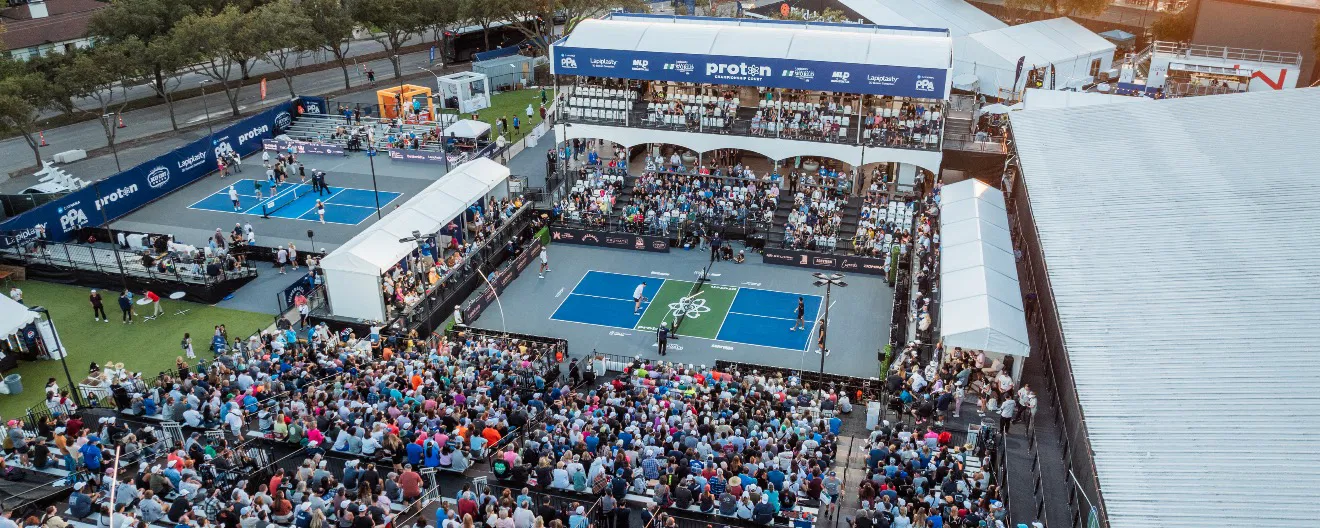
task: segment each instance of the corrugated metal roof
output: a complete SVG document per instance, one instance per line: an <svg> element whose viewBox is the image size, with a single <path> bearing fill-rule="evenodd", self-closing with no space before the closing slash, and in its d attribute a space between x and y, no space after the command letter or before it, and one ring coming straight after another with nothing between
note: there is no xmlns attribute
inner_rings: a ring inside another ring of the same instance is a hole
<svg viewBox="0 0 1320 528"><path fill-rule="evenodd" d="M962 0L841 0L843 4L873 23L879 24L910 25L927 27L948 28L954 37L1007 27L1005 23L972 5Z"/></svg>
<svg viewBox="0 0 1320 528"><path fill-rule="evenodd" d="M1019 111L1010 114L1014 134L1111 525L1121 527L1316 526L1320 514L1320 252L1320 88L1179 99L1150 104Z"/></svg>

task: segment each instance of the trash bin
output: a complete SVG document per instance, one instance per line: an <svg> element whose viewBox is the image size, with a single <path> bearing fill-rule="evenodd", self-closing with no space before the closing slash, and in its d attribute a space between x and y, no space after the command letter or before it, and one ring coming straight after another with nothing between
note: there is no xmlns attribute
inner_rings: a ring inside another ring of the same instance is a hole
<svg viewBox="0 0 1320 528"><path fill-rule="evenodd" d="M21 376L18 373L8 375L4 378L4 382L7 388L9 394L18 394L22 392Z"/></svg>

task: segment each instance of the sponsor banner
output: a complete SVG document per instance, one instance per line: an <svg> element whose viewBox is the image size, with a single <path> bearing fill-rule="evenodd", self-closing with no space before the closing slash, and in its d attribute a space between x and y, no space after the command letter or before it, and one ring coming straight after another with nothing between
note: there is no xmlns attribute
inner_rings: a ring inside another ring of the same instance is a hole
<svg viewBox="0 0 1320 528"><path fill-rule="evenodd" d="M612 232L601 232L589 230L552 226L550 230L551 240L555 242L621 249L625 249L654 252L669 252L669 244L667 238L661 237Z"/></svg>
<svg viewBox="0 0 1320 528"><path fill-rule="evenodd" d="M488 285L483 292L467 304L463 312L463 320L470 325L492 304L494 304L496 295L503 292L530 264L541 252L542 246L540 241L534 239L523 252L513 259L510 266L504 268L496 273L490 282L496 289L491 289Z"/></svg>
<svg viewBox="0 0 1320 528"><path fill-rule="evenodd" d="M467 158L466 155L458 156L450 156L446 162L446 154L440 152L424 151L401 149L386 149L389 158L392 160L408 162L443 164L447 163L456 164L461 163Z"/></svg>
<svg viewBox="0 0 1320 528"><path fill-rule="evenodd" d="M40 236L54 242L65 242L77 229L100 226L103 219L114 220L209 174L218 169L217 157L221 154L237 153L246 156L263 148L263 141L281 133L292 123L292 113L298 100L278 104L266 111L224 128L216 130L214 134L97 182L90 186L6 220L1 226L0 248L29 242Z"/></svg>
<svg viewBox="0 0 1320 528"><path fill-rule="evenodd" d="M328 105L326 99L321 97L314 97L304 96L299 98L299 101L302 107L302 112L306 114L328 114Z"/></svg>
<svg viewBox="0 0 1320 528"><path fill-rule="evenodd" d="M310 273L300 278L280 293L284 301L284 308L289 309L295 306L294 302L298 295L302 295L307 296L312 290L312 276Z"/></svg>
<svg viewBox="0 0 1320 528"><path fill-rule="evenodd" d="M827 254L814 252L766 247L763 254L763 263L800 267L813 269L884 276L884 259L880 258Z"/></svg>
<svg viewBox="0 0 1320 528"><path fill-rule="evenodd" d="M552 46L552 66L554 74L697 83L728 84L751 86L940 99L945 97L947 69L865 64L854 64L819 61L631 51L626 50L592 49Z"/></svg>
<svg viewBox="0 0 1320 528"><path fill-rule="evenodd" d="M337 145L299 141L290 141L271 139L265 139L263 142L263 150L275 152L287 152L290 146L294 147L295 154L345 155L345 149Z"/></svg>

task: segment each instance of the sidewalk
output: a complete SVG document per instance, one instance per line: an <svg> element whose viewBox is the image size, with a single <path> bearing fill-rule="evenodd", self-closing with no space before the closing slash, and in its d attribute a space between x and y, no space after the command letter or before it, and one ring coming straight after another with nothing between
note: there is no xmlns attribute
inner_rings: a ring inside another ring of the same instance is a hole
<svg viewBox="0 0 1320 528"><path fill-rule="evenodd" d="M49 146L41 149L42 158L48 160L55 153L75 149L91 150L108 146L100 121L92 120L44 131ZM229 103L222 90L215 86L215 91L207 90L205 99L197 97L176 101L175 111L180 128L200 125L206 121L208 110L214 127L231 116ZM127 128L117 130L116 143L121 145L125 142L172 131L167 105L161 104L123 114ZM298 94L317 95L343 89L343 73L333 62L333 55L323 54L330 59L330 69L294 76L294 87ZM33 165L32 153L21 137L0 141L0 174L7 176ZM282 79L271 79L267 81L268 98L262 103L258 86L244 86L238 102L241 111L247 112L288 97L287 83ZM99 164L93 169L83 168L92 165L84 161L64 166L70 173L86 180L99 179L114 173L113 157L106 156L110 160L108 170ZM427 50L403 55L400 69L404 75L419 73L419 67L432 68ZM393 79L393 70L388 59L383 58L366 63L377 72L377 81L386 85ZM380 44L370 41L357 41L350 48L350 56L358 57L382 51ZM27 176L0 183L0 192L16 192L36 181ZM277 70L266 61L258 61L250 70L249 77L258 78ZM350 67L350 80L355 88L368 88L367 83L359 68ZM150 86L130 87L130 97L156 97ZM184 75L184 87L193 88L206 78L198 74ZM316 63L317 54L308 54L300 65L304 66ZM123 169L135 164L127 160L122 148L120 154ZM407 44L421 44L428 41L422 37L414 37ZM197 129L179 133L199 138ZM206 126L200 126L201 134L206 134Z"/></svg>

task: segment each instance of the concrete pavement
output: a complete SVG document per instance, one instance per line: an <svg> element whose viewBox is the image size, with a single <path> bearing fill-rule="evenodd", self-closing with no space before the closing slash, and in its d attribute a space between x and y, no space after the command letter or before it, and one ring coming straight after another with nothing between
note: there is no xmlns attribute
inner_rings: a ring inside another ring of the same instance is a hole
<svg viewBox="0 0 1320 528"><path fill-rule="evenodd" d="M192 134L194 140L198 129L205 135L208 112L214 126L232 117L226 95L217 88L213 91L208 89L205 98L197 97L176 101L175 112L181 128L194 127L178 135ZM54 153L74 149L98 149L108 146L104 131L99 121L93 120L44 131L50 146L41 149L42 158L48 160ZM123 117L127 127L116 131L116 143L121 145L127 142L172 131L167 105L161 104L125 113ZM294 87L298 94L318 95L343 89L343 73L336 65L328 69L295 76ZM33 165L32 153L21 137L0 141L0 174L10 175ZM107 170L104 164L86 160L62 167L73 175L90 180L113 174L113 157L106 156L110 161ZM417 73L419 67L431 67L428 50L404 55L401 62L404 75ZM258 86L249 86L242 89L239 100L240 111L251 112L263 107ZM284 79L273 79L267 82L268 96L264 104L282 100L289 95ZM387 58L366 62L376 71L378 81L388 83L393 71ZM382 51L379 43L358 41L350 49L350 55L357 57ZM16 192L36 181L32 177L21 177L0 183L0 192ZM259 61L250 70L250 77L257 77L277 70L266 61ZM350 68L350 79L354 87L366 88L366 80L359 69ZM154 93L148 85L130 88L130 97L154 97ZM328 54L307 54L301 61L302 66L310 65L327 56L333 64L333 56ZM205 77L197 74L184 75L184 87L197 87ZM120 152L121 165L126 168L151 157L129 162L125 152ZM409 44L421 44L427 40L416 36ZM154 146L155 155L165 151Z"/></svg>

